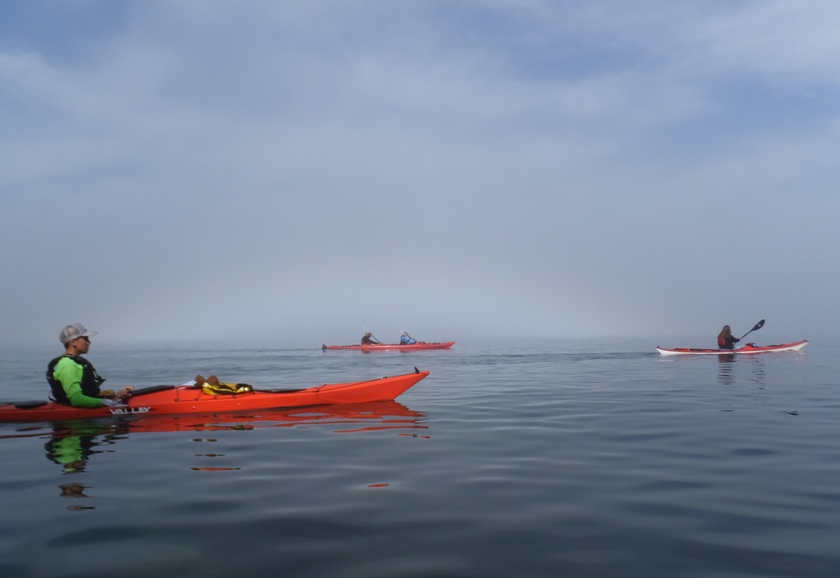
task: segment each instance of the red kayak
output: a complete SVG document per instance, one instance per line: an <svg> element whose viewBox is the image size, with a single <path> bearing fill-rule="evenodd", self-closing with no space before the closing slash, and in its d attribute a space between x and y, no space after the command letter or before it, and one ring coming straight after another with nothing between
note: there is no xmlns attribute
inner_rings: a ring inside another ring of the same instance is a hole
<svg viewBox="0 0 840 578"><path fill-rule="evenodd" d="M742 347L729 350L725 349L705 349L683 348L664 348L660 346L656 348L659 353L663 355L718 355L741 354L753 354L769 352L797 351L803 348L808 342L807 339L795 342L776 345L772 345L760 346L753 343L748 343Z"/></svg>
<svg viewBox="0 0 840 578"><path fill-rule="evenodd" d="M402 344L398 343L394 344L348 345L322 345L322 350L350 350L373 351L399 350L401 351L424 350L434 350L449 349L456 343L452 341L450 342L418 342L410 344Z"/></svg>
<svg viewBox="0 0 840 578"><path fill-rule="evenodd" d="M258 390L229 394L208 394L198 387L189 385L173 386L157 386L136 390L124 405L107 406L96 408L80 408L44 401L0 402L0 422L41 421L58 421L126 415L136 416L231 412L326 405L351 404L393 400L424 378L429 375L429 371L420 371L415 368L415 372L407 374L366 381L322 385L303 389L287 390Z"/></svg>
<svg viewBox="0 0 840 578"><path fill-rule="evenodd" d="M41 428L31 425L25 428L20 428L9 434L0 434L0 439L35 437L45 436L45 432L52 437L62 437L70 435L97 435L102 433L200 431L250 430L264 428L282 428L317 425L334 426L334 433L351 433L397 429L428 429L423 420L427 414L415 411L393 400L352 404L324 405L313 407L241 411L218 413L195 413L180 415L158 414L146 414L136 419L132 417L117 420L72 420L47 424Z"/></svg>

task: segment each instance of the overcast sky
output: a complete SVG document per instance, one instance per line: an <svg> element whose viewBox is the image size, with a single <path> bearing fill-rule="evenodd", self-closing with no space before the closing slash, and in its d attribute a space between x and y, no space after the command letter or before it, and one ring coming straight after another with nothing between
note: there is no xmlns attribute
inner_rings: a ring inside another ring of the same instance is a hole
<svg viewBox="0 0 840 578"><path fill-rule="evenodd" d="M435 1L212 1L32 0L0 3L0 317L2 342L57 343L58 331L74 321L99 331L98 341L270 339L307 345L356 342L365 326L382 340L395 341L401 328L424 340L465 340L482 335L522 337L650 335L654 346L669 335L708 335L710 343L725 322L739 335L766 317L762 335L774 343L832 331L840 311L840 194L840 4L834 0L672 1L443 0Z"/></svg>

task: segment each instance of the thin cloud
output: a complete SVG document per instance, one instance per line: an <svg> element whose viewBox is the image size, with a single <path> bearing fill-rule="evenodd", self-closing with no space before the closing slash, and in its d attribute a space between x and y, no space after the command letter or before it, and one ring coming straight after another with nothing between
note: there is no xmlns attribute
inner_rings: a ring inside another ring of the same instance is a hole
<svg viewBox="0 0 840 578"><path fill-rule="evenodd" d="M60 26L50 35L19 15L0 50L0 154L10 160L1 173L3 255L3 314L12 333L35 341L67 322L80 321L124 341L164 334L188 340L197 330L284 339L305 335L318 344L331 328L353 333L362 325L406 325L445 340L449 333L514 335L651 334L732 323L745 306L731 296L750 294L750 307L765 307L758 315L818 326L835 307L828 297L839 278L809 263L828 261L838 233L823 215L836 213L837 108L834 103L838 42L831 33L840 13L831 3L738 2L725 5L660 2L529 2L314 3L230 2L120 4L119 9L95 2L75 4L68 17L109 23L84 38ZM807 312L782 298L793 289L811 303ZM795 278L812 280L803 290Z"/></svg>

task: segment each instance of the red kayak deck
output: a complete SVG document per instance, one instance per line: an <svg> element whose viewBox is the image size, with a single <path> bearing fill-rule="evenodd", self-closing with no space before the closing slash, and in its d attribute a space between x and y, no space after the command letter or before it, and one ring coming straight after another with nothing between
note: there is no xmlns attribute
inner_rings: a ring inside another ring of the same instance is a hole
<svg viewBox="0 0 840 578"><path fill-rule="evenodd" d="M797 351L803 348L808 343L808 339L795 342L775 345L759 346L753 343L749 343L741 347L730 350L724 349L705 349L683 348L664 348L658 345L657 350L661 355L718 355L741 354L753 354L770 352Z"/></svg>
<svg viewBox="0 0 840 578"><path fill-rule="evenodd" d="M125 405L94 408L76 408L52 402L0 402L0 422L41 421L55 421L107 417L117 415L170 415L200 413L212 413L326 405L353 404L393 400L427 376L430 372L416 370L412 373L366 381L324 385L296 390L260 390L236 394L208 394L194 386L158 386L137 390Z"/></svg>
<svg viewBox="0 0 840 578"><path fill-rule="evenodd" d="M322 345L322 350L350 350L373 351L399 350L401 351L424 350L432 350L449 349L456 343L452 341L450 342L417 342L413 344L398 344L350 345Z"/></svg>

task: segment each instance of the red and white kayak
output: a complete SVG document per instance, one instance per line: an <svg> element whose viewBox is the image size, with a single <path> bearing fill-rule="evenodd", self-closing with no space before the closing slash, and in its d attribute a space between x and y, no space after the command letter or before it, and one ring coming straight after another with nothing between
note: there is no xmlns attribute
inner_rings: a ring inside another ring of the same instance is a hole
<svg viewBox="0 0 840 578"><path fill-rule="evenodd" d="M231 394L208 394L202 388L190 385L172 386L155 386L136 390L128 400L122 405L93 408L78 408L49 401L0 401L0 422L45 421L58 421L128 415L137 416L232 412L325 405L354 404L393 400L424 378L429 375L429 371L420 371L415 368L415 372L406 374L364 381L322 385L303 389L283 390L252 390L247 392Z"/></svg>
<svg viewBox="0 0 840 578"><path fill-rule="evenodd" d="M434 350L449 349L456 343L452 341L450 342L417 342L410 344L402 344L398 343L394 344L348 345L322 345L322 350L360 350L365 352L395 350L403 351L426 350Z"/></svg>
<svg viewBox="0 0 840 578"><path fill-rule="evenodd" d="M660 346L656 348L659 353L663 355L719 355L742 354L751 354L771 352L794 351L801 350L808 343L808 339L784 344L760 346L750 342L742 347L730 350L724 349L677 348L664 348Z"/></svg>

